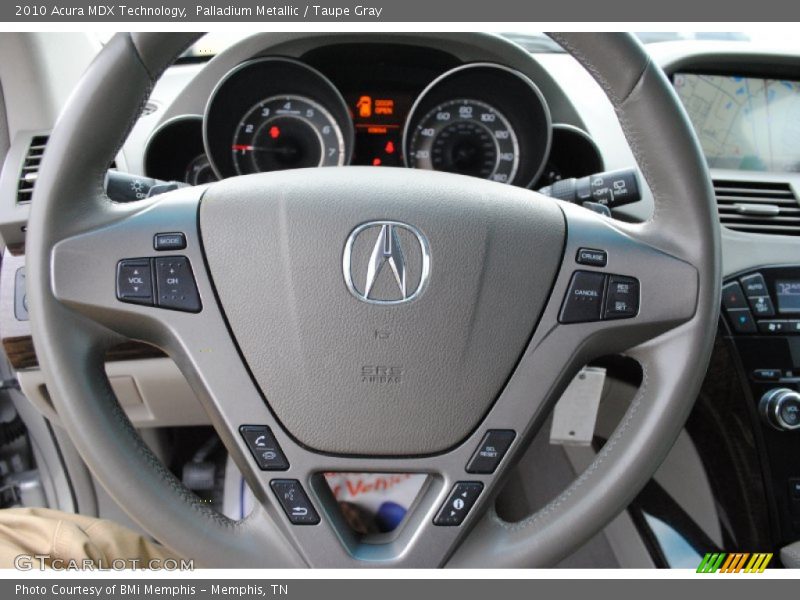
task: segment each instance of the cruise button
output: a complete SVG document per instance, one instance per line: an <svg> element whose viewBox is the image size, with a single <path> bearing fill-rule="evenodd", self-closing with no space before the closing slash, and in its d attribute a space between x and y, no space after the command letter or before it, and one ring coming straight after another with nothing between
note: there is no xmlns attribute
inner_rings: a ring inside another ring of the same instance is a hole
<svg viewBox="0 0 800 600"><path fill-rule="evenodd" d="M590 266L601 267L606 267L608 256L606 251L604 250L585 248L581 248L577 251L576 260L577 263Z"/></svg>

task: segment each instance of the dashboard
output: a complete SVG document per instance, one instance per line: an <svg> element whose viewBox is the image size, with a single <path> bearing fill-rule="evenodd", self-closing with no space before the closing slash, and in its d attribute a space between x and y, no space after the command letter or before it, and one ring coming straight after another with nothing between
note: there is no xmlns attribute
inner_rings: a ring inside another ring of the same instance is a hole
<svg viewBox="0 0 800 600"><path fill-rule="evenodd" d="M550 107L542 91L530 75L500 62L481 60L466 61L444 51L427 46L385 43L337 43L314 49L299 56L271 54L245 59L220 76L209 96L202 115L180 115L163 123L150 137L143 157L146 176L197 184L234 176L293 168L357 165L379 167L389 166L448 171L524 187L542 187L566 177L581 177L603 170L603 160L593 139L576 124L553 123Z"/></svg>

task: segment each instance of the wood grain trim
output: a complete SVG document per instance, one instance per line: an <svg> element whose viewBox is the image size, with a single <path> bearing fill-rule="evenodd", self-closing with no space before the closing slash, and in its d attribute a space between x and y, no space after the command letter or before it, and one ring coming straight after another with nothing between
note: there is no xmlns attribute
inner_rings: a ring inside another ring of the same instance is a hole
<svg viewBox="0 0 800 600"><path fill-rule="evenodd" d="M2 338L3 347L10 363L15 370L34 368L39 367L31 336ZM161 349L144 343L131 341L123 343L109 350L106 355L106 361L115 361L148 358L158 358L167 356Z"/></svg>

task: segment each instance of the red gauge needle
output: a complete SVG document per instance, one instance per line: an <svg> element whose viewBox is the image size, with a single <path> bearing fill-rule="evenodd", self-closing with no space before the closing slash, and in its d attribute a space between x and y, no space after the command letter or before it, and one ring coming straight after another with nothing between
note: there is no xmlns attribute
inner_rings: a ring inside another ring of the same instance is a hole
<svg viewBox="0 0 800 600"><path fill-rule="evenodd" d="M266 153L281 154L289 156L293 156L298 152L297 148L290 146L268 147L263 146L245 145L241 144L239 145L232 145L232 149L235 151L254 151Z"/></svg>

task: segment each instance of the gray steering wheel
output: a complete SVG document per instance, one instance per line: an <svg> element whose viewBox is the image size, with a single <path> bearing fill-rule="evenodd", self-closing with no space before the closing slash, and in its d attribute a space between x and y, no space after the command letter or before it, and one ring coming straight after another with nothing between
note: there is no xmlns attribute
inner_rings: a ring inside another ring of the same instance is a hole
<svg viewBox="0 0 800 600"><path fill-rule="evenodd" d="M117 502L156 539L199 565L224 567L383 566L527 567L553 565L618 515L654 473L688 417L711 352L720 295L720 251L717 215L704 159L686 117L665 76L633 37L623 34L550 34L596 78L609 98L656 202L653 218L642 224L624 223L515 187L449 174L398 169L339 168L286 171L238 177L127 204L115 204L104 195L103 177L159 76L196 37L188 34L117 34L92 63L53 130L34 193L27 244L27 276L34 343L57 412L85 462ZM211 510L160 464L132 427L113 394L103 368L105 350L130 338L161 347L183 371L259 503L250 516L235 522ZM559 395L580 367L600 355L623 352L640 363L644 381L622 421L589 468L551 504L517 523L503 522L492 506L504 476L542 424ZM367 543L350 533L321 477L328 471L426 473L428 481L401 529L384 544ZM595 283L617 275L638 280L639 310L634 318L566 322L561 307L579 270ZM166 268L178 271L176 287L138 304L117 299L117 270L139 266L160 282ZM494 472L468 473L465 467L488 429L515 432L505 458ZM280 470L260 470L241 426L268 427L286 459ZM438 513L458 482L468 482L471 507L456 526ZM165 255L153 250L153 235L160 232L184 232L187 248ZM578 248L607 250L607 267L576 265ZM284 507L288 490L307 502L305 518L295 525ZM383 289L364 294L362 280L383 263ZM404 293L396 297L400 261ZM388 303L365 302L363 297L402 300Z"/></svg>

